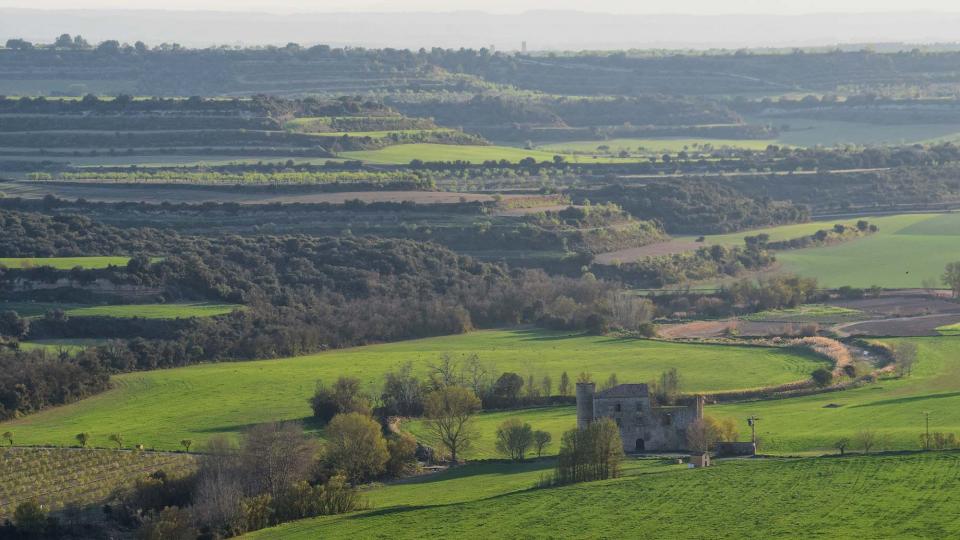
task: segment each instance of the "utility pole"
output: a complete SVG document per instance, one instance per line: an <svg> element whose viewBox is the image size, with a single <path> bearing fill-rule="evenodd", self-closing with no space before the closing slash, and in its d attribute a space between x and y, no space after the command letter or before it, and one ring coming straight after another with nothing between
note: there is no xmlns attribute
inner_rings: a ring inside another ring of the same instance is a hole
<svg viewBox="0 0 960 540"><path fill-rule="evenodd" d="M751 442L756 445L756 425L760 418L754 415L750 415L747 419L748 424L751 428L752 435L751 436Z"/></svg>
<svg viewBox="0 0 960 540"><path fill-rule="evenodd" d="M930 450L930 444L929 419L931 411L926 410L921 412L925 417L925 427L924 450Z"/></svg>

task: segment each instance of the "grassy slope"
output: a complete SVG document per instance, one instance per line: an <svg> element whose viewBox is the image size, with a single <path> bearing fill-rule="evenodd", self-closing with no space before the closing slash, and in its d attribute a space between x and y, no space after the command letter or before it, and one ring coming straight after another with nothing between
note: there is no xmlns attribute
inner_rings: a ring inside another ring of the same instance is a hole
<svg viewBox="0 0 960 540"><path fill-rule="evenodd" d="M720 149L725 147L763 150L770 144L777 144L775 140L720 139L698 138L617 138L608 140L594 140L574 141L546 144L536 148L550 152L597 152L598 147L602 145L609 147L608 152L616 153L622 150L634 153L641 147L647 152L663 152L676 153L682 150L695 151L694 145L710 144L715 149Z"/></svg>
<svg viewBox="0 0 960 540"><path fill-rule="evenodd" d="M465 161L473 163L481 163L488 160L500 160L505 159L512 162L517 162L527 157L531 157L538 161L552 161L556 153L502 146L450 145L427 143L393 145L379 150L342 152L339 157L388 164L406 164L415 159L426 161ZM566 161L584 163L625 161L619 158L594 158L587 156L579 156L565 155Z"/></svg>
<svg viewBox="0 0 960 540"><path fill-rule="evenodd" d="M785 460L745 460L725 462L708 469L690 470L653 464L648 471L617 479L555 488L520 491L504 486L505 495L478 493L475 501L451 502L442 495L458 485L459 479L437 479L426 498L412 488L400 497L392 495L399 503L384 502L371 511L300 521L252 534L252 538L465 538L496 537L529 538L554 537L695 539L700 538L736 539L747 538L942 538L960 535L960 515L955 511L960 503L960 456L955 453L938 454ZM402 485L385 488L400 492L416 485ZM474 485L466 483L464 491L469 493Z"/></svg>
<svg viewBox="0 0 960 540"><path fill-rule="evenodd" d="M71 269L78 266L85 268L92 269L105 268L111 265L120 266L125 266L129 261L130 257L114 256L95 256L93 257L66 257L34 258L30 257L22 258L0 258L0 264L9 268L19 268L45 266L51 266L58 269Z"/></svg>
<svg viewBox="0 0 960 540"><path fill-rule="evenodd" d="M889 447L896 449L918 449L920 444L919 436L924 430L923 411L931 411L931 431L960 432L960 338L956 337L916 338L919 349L919 360L913 374L905 379L885 380L853 390L800 398L709 407L708 414L744 419L751 415L762 417L757 431L764 451L789 452L831 448L834 442L843 437L852 437L861 429L871 429L890 438ZM826 407L834 403L841 407Z"/></svg>
<svg viewBox="0 0 960 540"><path fill-rule="evenodd" d="M863 218L881 227L878 233L851 241L828 246L778 252L777 257L783 271L817 278L821 285L832 287L847 285L862 287L877 285L890 288L920 288L924 279L932 279L938 282L946 264L960 258L957 248L960 243L960 214L911 214ZM815 222L725 235L707 236L706 243L740 245L744 236L766 232L775 240L802 236L830 226L837 222L851 224L857 220Z"/></svg>
<svg viewBox="0 0 960 540"><path fill-rule="evenodd" d="M136 304L87 306L79 305L67 305L52 303L29 303L14 302L10 303L0 303L0 311L9 310L17 311L21 316L41 316L50 309L61 308L68 316L77 317L105 316L123 318L131 318L138 317L152 319L166 319L213 316L225 314L242 307L236 304L206 303Z"/></svg>
<svg viewBox="0 0 960 540"><path fill-rule="evenodd" d="M475 351L484 362L494 362L497 373L508 370L552 376L555 385L565 369L573 379L581 371L591 371L604 380L609 372L616 372L622 382L650 380L668 367L678 367L688 390L730 389L795 380L806 377L816 364L814 359L782 350L668 343L587 336L570 337L560 334L518 330L514 331L491 331L342 350L288 359L199 365L186 368L120 375L114 378L116 387L106 393L0 425L0 430L14 430L21 444L72 444L74 435L82 430L92 433L92 445L104 446L110 433L123 432L128 441L158 448L176 448L180 439L189 438L200 441L218 433L235 433L250 424L275 420L306 418L311 413L306 401L318 379L331 381L340 375L358 376L369 390L379 390L382 374L411 359L420 375L445 352L460 358Z"/></svg>

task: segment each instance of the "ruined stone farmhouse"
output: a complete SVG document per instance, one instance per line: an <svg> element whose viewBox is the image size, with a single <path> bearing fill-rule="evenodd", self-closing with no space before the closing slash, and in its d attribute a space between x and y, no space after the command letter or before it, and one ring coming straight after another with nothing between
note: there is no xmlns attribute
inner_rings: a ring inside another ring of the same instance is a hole
<svg viewBox="0 0 960 540"><path fill-rule="evenodd" d="M594 383L576 383L577 418L578 428L582 429L595 420L606 417L614 419L619 428L625 452L685 451L687 446L686 437L687 426L703 417L704 400L702 396L684 399L675 404L667 405L657 404L651 395L647 384L621 384L597 393Z"/></svg>

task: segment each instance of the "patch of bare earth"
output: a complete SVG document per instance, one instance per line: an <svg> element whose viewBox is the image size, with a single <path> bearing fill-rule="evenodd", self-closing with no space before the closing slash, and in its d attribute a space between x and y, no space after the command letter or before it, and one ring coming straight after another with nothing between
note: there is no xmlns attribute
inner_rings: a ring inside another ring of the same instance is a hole
<svg viewBox="0 0 960 540"><path fill-rule="evenodd" d="M669 240L671 241L659 242L639 247L626 249L599 254L595 257L594 261L599 264L612 264L619 261L623 263L632 262L647 257L669 255L694 251L705 244L695 242L675 240Z"/></svg>
<svg viewBox="0 0 960 540"><path fill-rule="evenodd" d="M365 202L400 202L409 201L421 204L449 204L461 202L489 202L495 199L489 194L430 191L374 191L310 192L300 189L286 189L282 187L272 191L262 187L245 186L234 189L205 189L201 187L161 185L156 186L104 185L68 185L4 183L0 187L7 195L28 198L41 198L49 194L61 199L73 200L81 198L98 202L198 203L211 202L228 202L244 204L297 203L324 203L340 204L349 200L361 200ZM539 195L508 195L503 199L520 199Z"/></svg>
<svg viewBox="0 0 960 540"><path fill-rule="evenodd" d="M857 336L900 336L904 337L921 336L935 336L940 335L936 329L940 327L960 323L960 313L950 313L883 319L838 325L834 328L838 333Z"/></svg>

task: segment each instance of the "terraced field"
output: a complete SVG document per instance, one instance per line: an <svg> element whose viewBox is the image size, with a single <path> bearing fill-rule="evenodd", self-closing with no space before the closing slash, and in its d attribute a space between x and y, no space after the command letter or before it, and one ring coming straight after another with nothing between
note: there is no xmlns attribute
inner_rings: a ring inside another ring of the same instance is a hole
<svg viewBox="0 0 960 540"><path fill-rule="evenodd" d="M80 506L91 505L104 501L115 489L131 484L137 479L161 470L171 476L183 474L193 469L196 463L195 457L189 454L142 452L122 450L85 449L77 448L1 448L0 453L0 519L11 517L17 505L28 500L35 500L49 510L56 511L72 504Z"/></svg>
<svg viewBox="0 0 960 540"><path fill-rule="evenodd" d="M368 495L375 508L350 514L304 520L253 533L248 538L423 538L427 537L480 538L496 531L497 536L523 538L559 537L626 538L642 533L644 538L682 539L707 538L727 539L758 538L945 538L960 535L960 516L954 511L960 503L960 456L956 452L927 454L833 458L741 460L722 462L711 468L690 470L653 462L629 465L628 475L617 479L554 488L530 489L538 472L535 464L507 466L491 464L464 468L414 483L384 487Z"/></svg>
<svg viewBox="0 0 960 540"><path fill-rule="evenodd" d="M725 148L741 149L762 150L771 144L777 144L777 140L684 138L617 138L600 141L573 141L541 145L536 148L547 152L616 154L623 150L633 154L669 153L675 154L681 151L710 153L706 148L717 150Z"/></svg>
<svg viewBox="0 0 960 540"><path fill-rule="evenodd" d="M237 309L242 309L241 305L203 302L195 303L98 305L94 306L71 304L13 302L0 302L0 311L12 310L23 316L33 317L40 316L52 309L62 309L66 315L73 317L90 317L94 316L128 318L166 319L215 316L229 313Z"/></svg>
<svg viewBox="0 0 960 540"><path fill-rule="evenodd" d="M59 269L71 269L75 267L79 267L89 269L105 268L109 266L124 266L129 262L130 258L121 256L92 256L90 257L48 257L38 258L34 257L0 258L0 265L10 268L29 268L43 266L50 266Z"/></svg>
<svg viewBox="0 0 960 540"><path fill-rule="evenodd" d="M528 150L520 148L503 146L479 146L418 143L416 144L399 144L376 150L353 151L343 152L338 155L344 158L384 164L407 164L416 158L425 162L438 161L461 161L478 164L492 160L496 161L505 160L512 162L517 162L529 156L539 162L553 160L558 153L539 150ZM639 158L626 159L607 157L577 156L570 154L563 155L566 161L576 163L602 163L624 161L635 161Z"/></svg>
<svg viewBox="0 0 960 540"><path fill-rule="evenodd" d="M69 445L80 430L92 433L91 446L109 446L108 434L122 432L129 441L155 448L176 449L183 437L201 441L217 433L235 433L252 424L274 420L303 419L311 416L307 401L318 379L331 382L341 375L358 377L369 391L378 391L384 373L412 360L416 372L425 376L428 364L448 353L458 360L476 352L482 361L494 364L493 372L515 371L521 374L550 375L556 386L564 370L573 378L582 371L592 372L601 381L614 371L622 382L650 380L669 367L678 367L687 391L745 388L804 379L821 361L809 356L779 349L682 344L591 336L577 336L532 330L482 332L348 349L287 359L198 365L184 368L118 375L113 378L115 389L67 406L47 410L0 425L0 429L17 431L18 443ZM566 425L559 415L541 423L557 433ZM493 414L484 421L495 429L499 419ZM544 409L546 415L556 414L556 410Z"/></svg>

